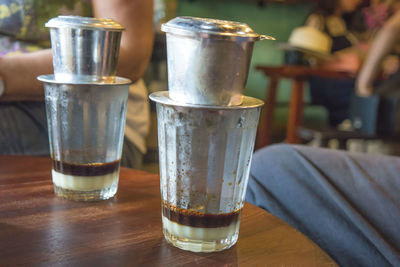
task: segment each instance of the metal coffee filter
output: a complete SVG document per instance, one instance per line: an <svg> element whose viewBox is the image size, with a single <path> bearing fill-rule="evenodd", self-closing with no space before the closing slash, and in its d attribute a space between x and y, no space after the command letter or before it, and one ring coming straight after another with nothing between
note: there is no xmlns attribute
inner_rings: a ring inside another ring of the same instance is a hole
<svg viewBox="0 0 400 267"><path fill-rule="evenodd" d="M272 40L272 37L261 35L255 32L245 23L213 19L189 17L177 17L162 25L161 29L167 33L167 50L169 90L171 99L181 103L230 106L241 105L243 98L243 92L247 79L254 42L260 40Z"/></svg>
<svg viewBox="0 0 400 267"><path fill-rule="evenodd" d="M60 16L50 20L45 26L50 28L53 57L54 74L57 80L68 82L85 80L91 82L97 82L101 81L106 82L112 82L115 78L118 60L121 35L124 28L118 23L111 19L104 19L75 16Z"/></svg>

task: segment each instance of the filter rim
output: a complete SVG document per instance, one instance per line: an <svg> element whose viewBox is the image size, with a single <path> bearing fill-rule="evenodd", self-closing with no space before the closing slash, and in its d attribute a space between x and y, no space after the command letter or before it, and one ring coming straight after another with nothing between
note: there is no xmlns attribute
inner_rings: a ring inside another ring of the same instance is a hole
<svg viewBox="0 0 400 267"><path fill-rule="evenodd" d="M202 105L178 102L173 100L169 97L169 91L159 91L151 94L149 97L151 100L157 103L170 106L184 107L201 109L216 110L236 110L249 109L258 108L264 106L264 102L262 100L252 97L248 96L244 96L242 104L235 106L224 106L206 105Z"/></svg>

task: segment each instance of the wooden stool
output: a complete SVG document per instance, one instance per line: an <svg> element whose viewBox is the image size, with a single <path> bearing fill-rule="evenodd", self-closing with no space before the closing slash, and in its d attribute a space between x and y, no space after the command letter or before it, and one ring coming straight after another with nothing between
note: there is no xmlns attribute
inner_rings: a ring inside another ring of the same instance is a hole
<svg viewBox="0 0 400 267"><path fill-rule="evenodd" d="M256 148L260 148L267 145L271 144L272 121L276 102L276 97L279 80L283 78L287 78L292 80L292 92L290 101L289 116L287 124L286 139L287 143L300 143L300 138L297 134L297 128L301 125L303 117L303 109L304 85L305 81L311 77L343 79L353 79L356 73L341 72L304 66L286 65L282 66L257 66L256 69L262 72L266 76L270 78L270 82L267 88L267 94L265 100L265 106L261 117L259 129L256 141Z"/></svg>

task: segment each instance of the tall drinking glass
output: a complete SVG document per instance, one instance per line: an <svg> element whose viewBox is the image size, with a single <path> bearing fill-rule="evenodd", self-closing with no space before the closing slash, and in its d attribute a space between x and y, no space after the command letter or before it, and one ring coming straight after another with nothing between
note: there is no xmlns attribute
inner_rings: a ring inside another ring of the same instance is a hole
<svg viewBox="0 0 400 267"><path fill-rule="evenodd" d="M156 92L149 97L157 103L160 173L163 233L167 241L179 248L196 252L210 252L226 249L235 244L238 238L240 221L249 172L249 167L252 155L259 116L263 102L257 99L244 96L242 106L206 106L178 103L170 99L167 92Z"/></svg>
<svg viewBox="0 0 400 267"><path fill-rule="evenodd" d="M115 195L118 186L119 168L123 142L127 99L129 90L130 80L116 77L114 83L61 83L54 79L54 75L43 75L38 78L45 83L45 99L51 158L53 163L52 178L56 195L64 197L68 199L80 201L91 201L107 199Z"/></svg>

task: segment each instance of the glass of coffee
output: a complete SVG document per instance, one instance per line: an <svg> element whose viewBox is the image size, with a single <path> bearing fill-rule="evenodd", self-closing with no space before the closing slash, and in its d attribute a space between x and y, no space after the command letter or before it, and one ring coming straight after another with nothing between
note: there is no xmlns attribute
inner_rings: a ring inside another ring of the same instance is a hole
<svg viewBox="0 0 400 267"><path fill-rule="evenodd" d="M45 26L50 28L52 47L54 75L42 75L37 78L44 83L46 111L50 145L50 151L53 164L52 173L52 178L56 195L79 201L91 201L107 199L115 195L118 187L119 169L123 142L126 108L130 80L116 76L121 35L124 27L112 19L92 18L76 16L59 16L50 20Z"/></svg>
<svg viewBox="0 0 400 267"><path fill-rule="evenodd" d="M249 97L244 97L241 106L207 106L178 103L170 99L167 91L153 93L150 97L157 105L159 151L163 233L167 241L173 245L182 249L197 252L210 252L224 250L234 245L238 238L241 215L249 172L249 167L252 155L259 116L263 102L257 99Z"/></svg>
<svg viewBox="0 0 400 267"><path fill-rule="evenodd" d="M123 143L126 109L130 80L116 77L113 83L94 83L74 82L67 83L57 81L53 75L43 75L38 78L45 83L45 99L51 158L53 163L52 178L56 195L78 201L91 201L107 199L115 195L118 187L119 168Z"/></svg>

